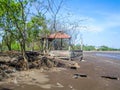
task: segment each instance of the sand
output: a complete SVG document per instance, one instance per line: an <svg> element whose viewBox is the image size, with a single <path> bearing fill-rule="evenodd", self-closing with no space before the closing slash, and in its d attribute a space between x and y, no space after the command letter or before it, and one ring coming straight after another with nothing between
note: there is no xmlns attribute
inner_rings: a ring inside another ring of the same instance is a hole
<svg viewBox="0 0 120 90"><path fill-rule="evenodd" d="M16 74L16 78L13 78L13 81L9 80L11 81L7 83L0 83L1 90L120 90L120 79L119 81L120 75L120 60L116 60L108 58L97 56L94 55L94 52L84 52L84 60L80 62L81 61L75 61L79 63L80 67L80 68L76 70L74 69L65 69L59 68L59 69L48 72L42 72L39 70L24 71ZM101 76L112 76L117 77L118 80L102 78ZM75 79L74 74L83 74L88 76L86 77L80 77L76 78Z"/></svg>

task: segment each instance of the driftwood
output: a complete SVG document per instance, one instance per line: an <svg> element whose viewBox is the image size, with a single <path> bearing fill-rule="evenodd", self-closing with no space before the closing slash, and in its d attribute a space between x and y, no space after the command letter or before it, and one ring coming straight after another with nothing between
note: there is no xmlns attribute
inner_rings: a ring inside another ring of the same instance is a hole
<svg viewBox="0 0 120 90"><path fill-rule="evenodd" d="M78 79L76 78L83 77L87 77L87 75L85 74L80 74L76 73L78 74L74 74L73 78Z"/></svg>
<svg viewBox="0 0 120 90"><path fill-rule="evenodd" d="M110 76L100 76L103 78L115 80L119 80L119 78L118 77Z"/></svg>
<svg viewBox="0 0 120 90"><path fill-rule="evenodd" d="M80 67L77 62L68 60L64 60L59 58L54 58L49 56L48 58L52 59L56 66L59 67L66 67L71 68L69 69L76 68L74 69L80 68Z"/></svg>

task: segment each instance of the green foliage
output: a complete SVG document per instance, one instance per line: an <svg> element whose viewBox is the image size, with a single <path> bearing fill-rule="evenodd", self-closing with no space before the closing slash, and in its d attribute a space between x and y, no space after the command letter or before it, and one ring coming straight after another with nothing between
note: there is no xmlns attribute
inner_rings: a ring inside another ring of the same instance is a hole
<svg viewBox="0 0 120 90"><path fill-rule="evenodd" d="M83 45L82 48L84 51L90 51L95 50L95 46L89 45L91 46L86 45ZM81 45L73 45L73 49L76 50L80 50L81 49Z"/></svg>
<svg viewBox="0 0 120 90"><path fill-rule="evenodd" d="M11 46L12 50L18 50L16 51L20 50L20 44L18 42L14 42L14 44L13 42Z"/></svg>
<svg viewBox="0 0 120 90"><path fill-rule="evenodd" d="M80 45L72 45L72 49L75 50L80 50L80 48L81 50Z"/></svg>
<svg viewBox="0 0 120 90"><path fill-rule="evenodd" d="M87 46L83 45L83 50L88 51L97 50L94 48L96 47L91 45L89 46L85 45Z"/></svg>
<svg viewBox="0 0 120 90"><path fill-rule="evenodd" d="M83 50L86 51L120 51L120 49L111 48L107 46L100 46L99 48L95 48L95 46L89 45L83 45ZM74 50L78 50L82 48L81 47L80 45L72 45Z"/></svg>
<svg viewBox="0 0 120 90"><path fill-rule="evenodd" d="M105 45L101 46L100 46L98 50L103 51L118 51L120 49L111 48L107 46L103 46Z"/></svg>
<svg viewBox="0 0 120 90"><path fill-rule="evenodd" d="M3 23L1 24L0 25L1 25L1 29L2 29L4 33L2 39L3 37L3 41L9 50L13 49L11 47L12 42L13 42L20 37L19 36L17 29L15 29L16 27L14 26L19 24L17 23L19 20L21 10L20 9L20 3L16 2L18 1L12 0L0 0L0 6L1 4L0 8L0 12L1 10L2 14L0 14L0 23ZM17 33L16 34L14 33L16 30Z"/></svg>

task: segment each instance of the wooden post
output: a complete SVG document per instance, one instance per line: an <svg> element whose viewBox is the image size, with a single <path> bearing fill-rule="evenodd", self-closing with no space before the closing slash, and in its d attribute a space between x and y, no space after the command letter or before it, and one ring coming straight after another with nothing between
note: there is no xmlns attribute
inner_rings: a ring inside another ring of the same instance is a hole
<svg viewBox="0 0 120 90"><path fill-rule="evenodd" d="M83 43L82 34L80 37L81 42L80 40L81 47L81 50L83 50Z"/></svg>
<svg viewBox="0 0 120 90"><path fill-rule="evenodd" d="M61 40L61 45L60 50L62 50L62 37Z"/></svg>
<svg viewBox="0 0 120 90"><path fill-rule="evenodd" d="M71 39L69 37L69 49L68 47L69 55L69 60L71 60Z"/></svg>

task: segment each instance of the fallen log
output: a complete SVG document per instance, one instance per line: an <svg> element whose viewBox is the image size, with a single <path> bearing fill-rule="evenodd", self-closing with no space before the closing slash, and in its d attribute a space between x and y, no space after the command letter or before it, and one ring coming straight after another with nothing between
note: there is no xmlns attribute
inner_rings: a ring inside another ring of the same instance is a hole
<svg viewBox="0 0 120 90"><path fill-rule="evenodd" d="M67 67L72 69L73 68L77 68L75 69L79 68L80 68L80 67L77 62L68 60L64 60L59 58L54 58L49 56L48 58L54 61L56 67Z"/></svg>

